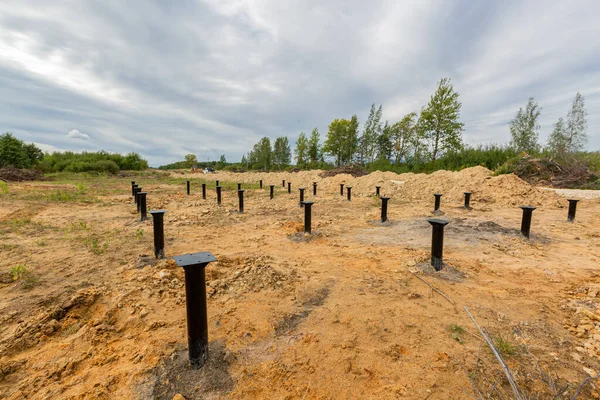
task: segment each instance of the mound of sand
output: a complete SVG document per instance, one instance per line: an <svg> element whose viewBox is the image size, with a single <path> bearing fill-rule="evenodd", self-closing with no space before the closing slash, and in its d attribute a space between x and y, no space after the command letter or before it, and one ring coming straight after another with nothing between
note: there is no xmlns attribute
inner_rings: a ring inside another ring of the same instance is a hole
<svg viewBox="0 0 600 400"><path fill-rule="evenodd" d="M399 199L426 201L433 198L434 193L444 194L443 201L462 202L464 192L472 192L472 203L493 203L512 206L527 205L553 207L560 207L562 198L555 193L539 189L529 184L513 174L508 175L492 176L491 170L478 166L456 172L442 170L429 174L397 173L376 171L365 176L357 177L344 173L322 178L320 170L293 172L261 172L235 173L221 172L209 175L187 174L186 177L246 183L257 183L261 178L265 187L273 183L278 189L282 184L282 180L292 183L293 190L302 187L311 188L313 182L317 182L320 193L339 193L340 184L353 187L353 196L369 196L375 193L375 186L382 186L381 193Z"/></svg>

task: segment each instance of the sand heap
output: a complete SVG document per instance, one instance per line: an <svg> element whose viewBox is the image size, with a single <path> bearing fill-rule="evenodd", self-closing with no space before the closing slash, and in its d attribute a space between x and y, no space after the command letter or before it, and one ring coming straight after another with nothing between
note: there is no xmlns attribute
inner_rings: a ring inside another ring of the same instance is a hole
<svg viewBox="0 0 600 400"><path fill-rule="evenodd" d="M443 199L459 202L464 198L464 192L472 192L473 203L494 203L511 206L525 205L555 207L561 205L561 198L553 192L541 190L529 184L513 174L493 176L491 171L483 167L472 167L457 172L447 171L437 171L431 174L412 174L412 173L397 175L397 179L391 180L384 185L385 193L389 193L394 197L416 200L430 199L433 193L440 193L444 195Z"/></svg>
<svg viewBox="0 0 600 400"><path fill-rule="evenodd" d="M246 183L257 183L261 178L266 188L271 183L281 188L282 180L292 183L293 191L300 187L312 188L312 182L318 182L319 191L329 193L337 193L341 183L353 187L353 196L368 196L374 194L376 186L382 186L381 192L394 198L412 200L430 200L434 193L442 193L445 201L462 202L464 192L472 192L472 203L494 203L511 206L528 205L536 206L557 207L564 203L561 197L550 191L541 190L529 184L513 174L493 176L491 171L479 166L461 170L457 172L440 170L430 174L397 173L376 171L367 175L356 178L348 174L339 174L332 177L320 178L321 170L302 171L297 173L285 172L259 172L239 173L221 172L209 175L193 174L183 174L187 177Z"/></svg>

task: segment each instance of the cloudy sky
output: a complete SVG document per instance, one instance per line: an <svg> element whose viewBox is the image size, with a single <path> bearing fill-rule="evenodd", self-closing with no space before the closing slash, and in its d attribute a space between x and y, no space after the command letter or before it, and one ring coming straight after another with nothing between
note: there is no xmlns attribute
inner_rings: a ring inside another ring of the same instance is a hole
<svg viewBox="0 0 600 400"><path fill-rule="evenodd" d="M201 160L216 159L221 153L234 162L262 137L288 136L293 144L299 133L318 127L323 136L331 119L357 115L364 122L371 103L383 104L384 118L392 123L427 103L440 77L450 77L463 102L464 139L469 144L509 141L508 122L532 95L542 107L540 139L544 143L558 117L566 115L577 90L587 99L590 149L600 150L600 1L483 1L461 0L452 1L262 0L101 0L95 1L1 0L0 5L0 131L11 131L25 141L38 143L45 150L61 149L139 152L155 166L182 159L185 154L194 153Z"/></svg>

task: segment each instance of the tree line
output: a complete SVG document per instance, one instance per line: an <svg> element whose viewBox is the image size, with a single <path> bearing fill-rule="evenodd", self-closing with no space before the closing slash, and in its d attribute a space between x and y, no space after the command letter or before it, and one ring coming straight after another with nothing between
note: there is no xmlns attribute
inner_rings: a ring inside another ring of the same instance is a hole
<svg viewBox="0 0 600 400"><path fill-rule="evenodd" d="M43 153L35 144L28 144L17 138L10 132L0 135L0 167L14 167L24 169L35 168L45 172L101 172L116 173L122 170L142 170L148 168L148 163L138 153L131 153L124 155L102 151L76 153L68 151L64 152Z"/></svg>
<svg viewBox="0 0 600 400"><path fill-rule="evenodd" d="M356 113L348 119L335 119L329 124L327 133L322 143L318 129L314 128L308 137L304 132L300 132L293 154L286 136L276 138L272 147L270 138L264 137L254 145L252 150L243 156L240 164L230 167L251 170L283 169L294 163L296 168L308 169L355 164L374 170L429 171L442 168L459 169L467 166L480 165L495 169L510 158L523 153L564 158L584 149L587 142L587 123L584 97L578 92L567 116L558 120L546 146L539 145L538 135L540 126L537 122L542 110L532 97L525 108L520 108L509 124L511 139L508 145L489 145L473 147L463 143L464 123L460 121L461 104L459 94L454 88L449 78L444 78L439 81L428 103L419 110L408 113L396 122L383 121L383 106L372 104L367 119L361 127Z"/></svg>

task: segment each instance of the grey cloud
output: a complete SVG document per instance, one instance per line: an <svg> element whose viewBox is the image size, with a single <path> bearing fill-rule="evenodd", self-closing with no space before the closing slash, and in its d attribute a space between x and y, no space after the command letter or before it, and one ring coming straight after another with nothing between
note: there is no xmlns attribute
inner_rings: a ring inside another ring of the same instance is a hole
<svg viewBox="0 0 600 400"><path fill-rule="evenodd" d="M1 130L13 131L25 140L64 149L104 150L119 152L139 151L154 165L171 162L193 151L201 160L225 154L229 160L237 160L261 137L287 135L293 144L300 131L308 132L315 126L324 134L331 119L357 114L363 122L372 102L384 105L384 118L394 121L426 104L440 77L449 76L461 94L467 142L508 142L508 122L531 95L543 106L541 139L545 139L559 115L565 115L577 90L587 97L590 145L600 149L600 104L599 65L600 43L589 39L600 35L600 28L592 19L600 10L596 1L548 4L534 1L482 2L477 4L464 0L441 3L432 1L282 1L218 0L171 2L155 1L92 1L80 3L10 0L0 3L0 112ZM64 134L75 128L95 139L75 141Z"/></svg>

